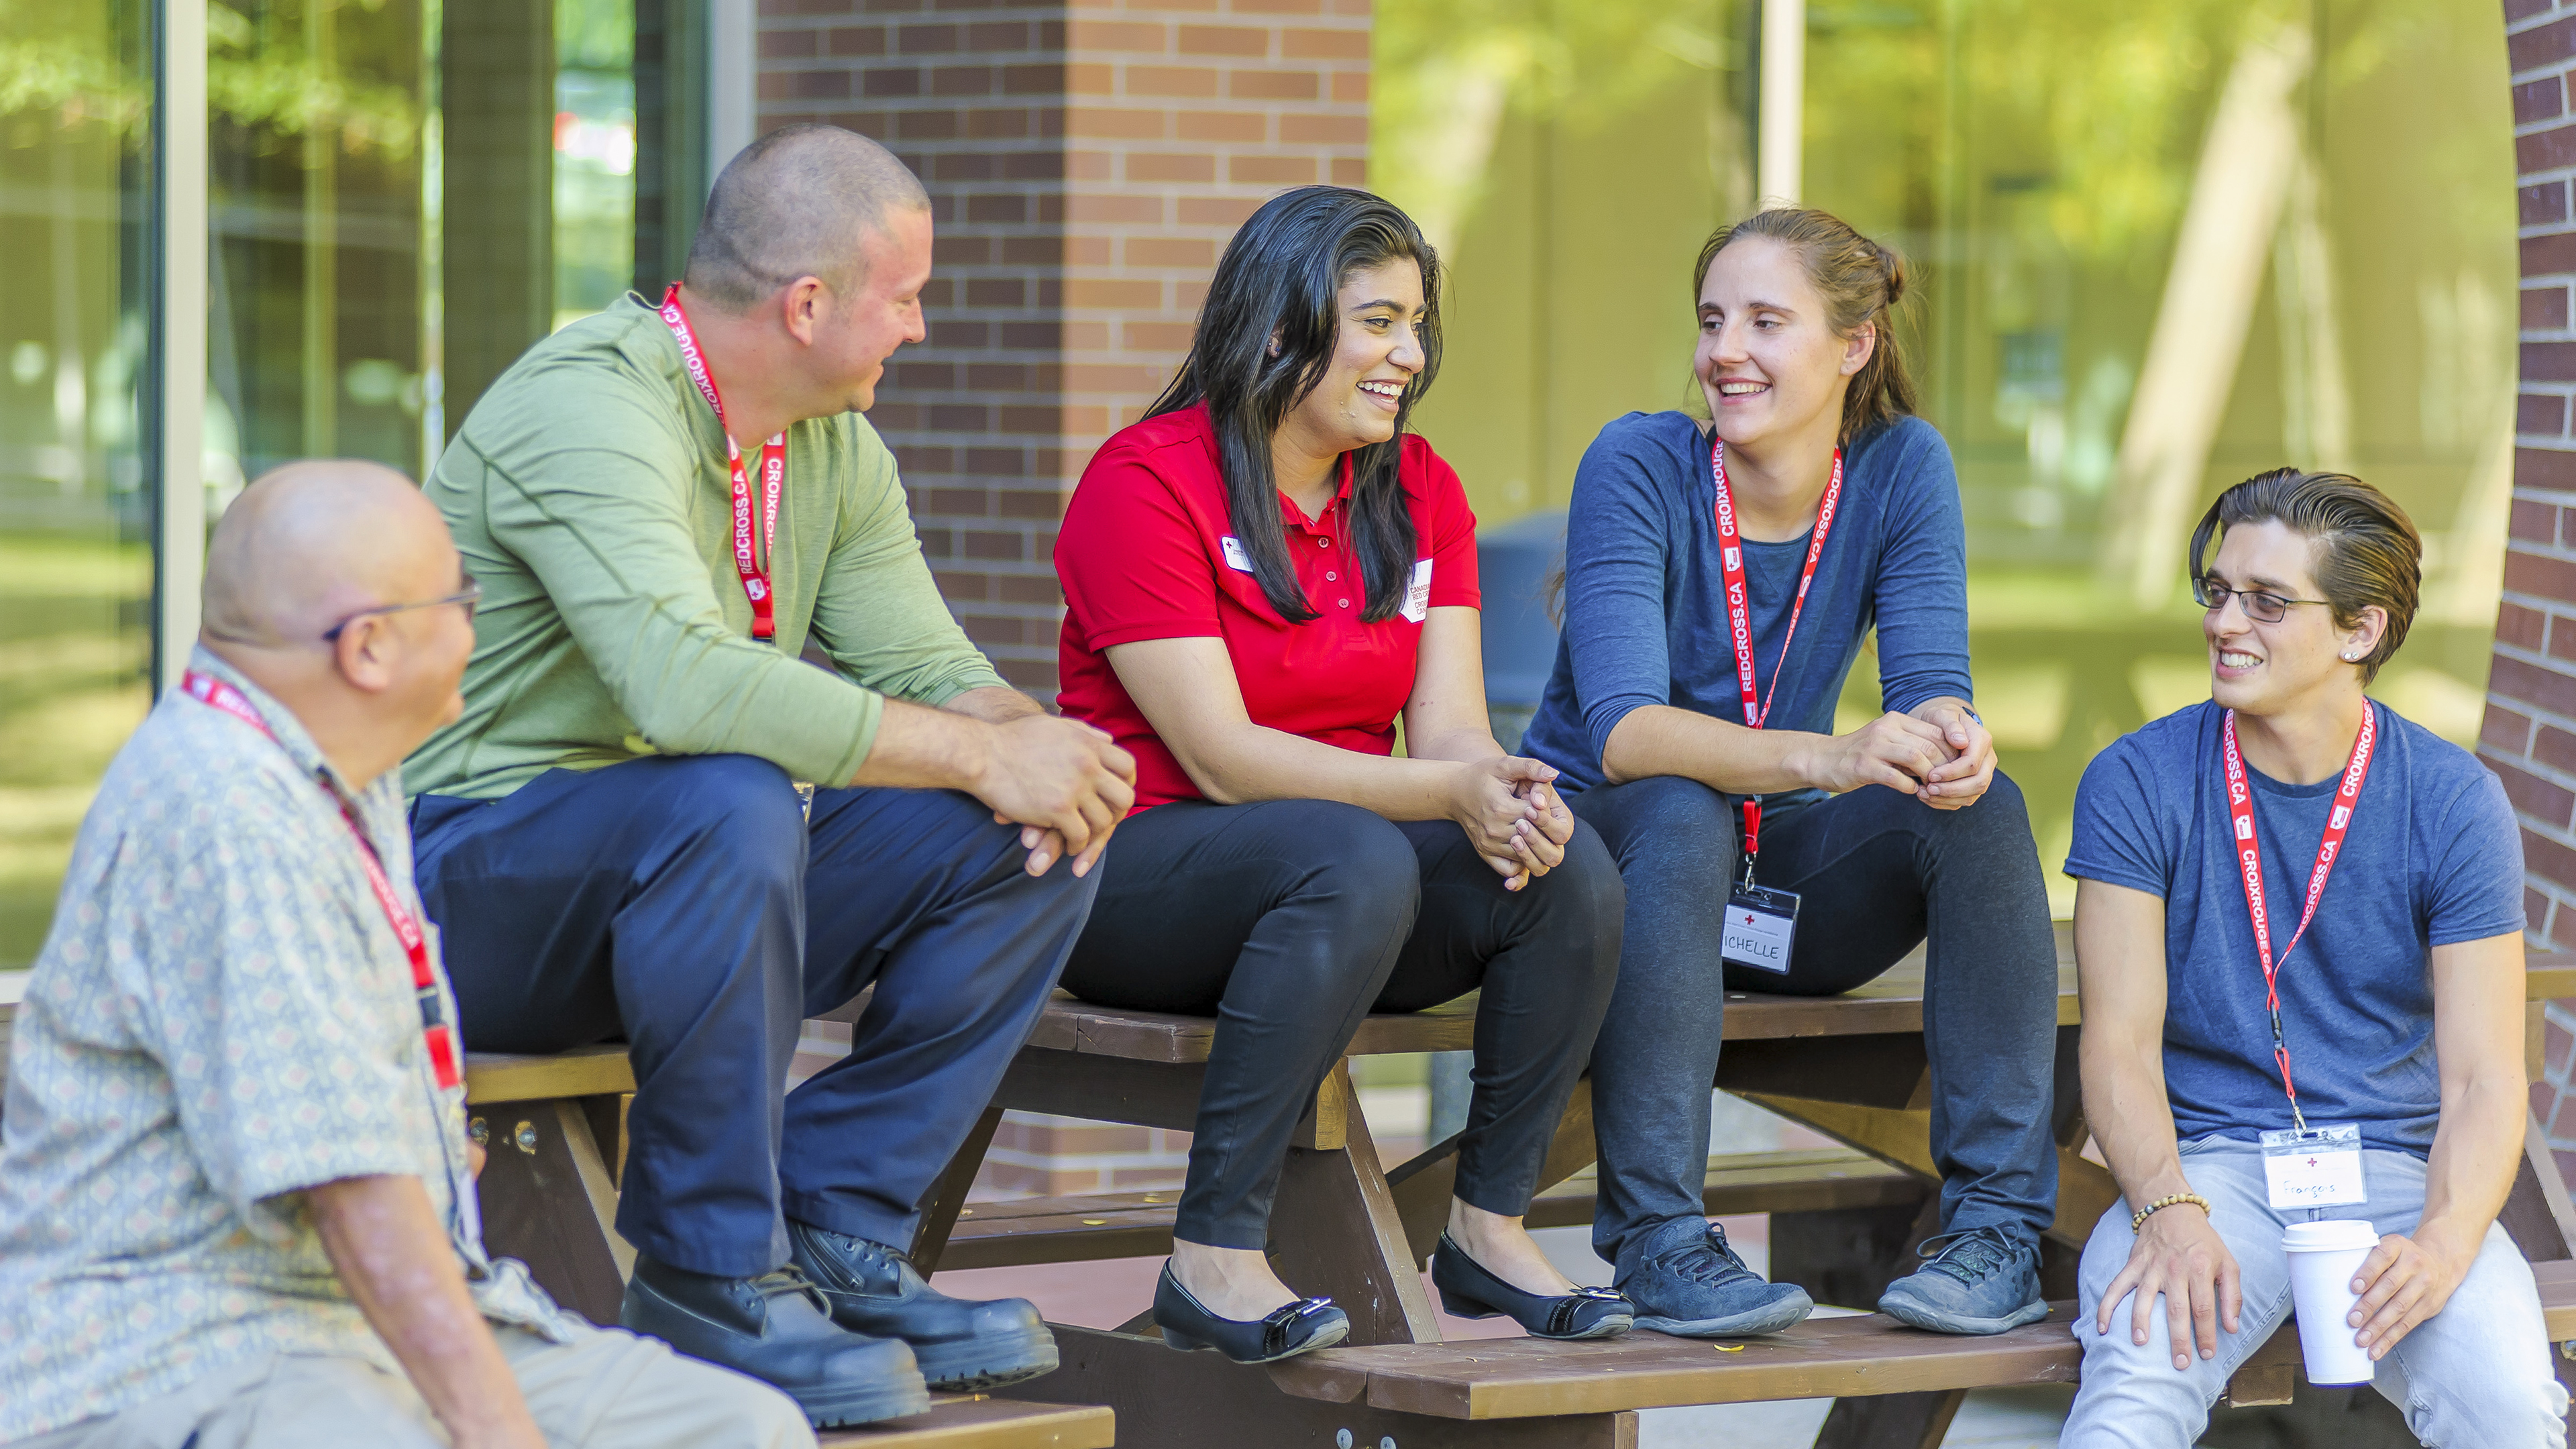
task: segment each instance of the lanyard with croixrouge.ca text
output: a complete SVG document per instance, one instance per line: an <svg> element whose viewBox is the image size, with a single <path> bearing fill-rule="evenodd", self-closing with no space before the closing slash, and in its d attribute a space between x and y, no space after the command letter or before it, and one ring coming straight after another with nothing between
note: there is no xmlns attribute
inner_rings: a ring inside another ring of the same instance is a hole
<svg viewBox="0 0 2576 1449"><path fill-rule="evenodd" d="M1843 456L1838 448L1833 455L1830 479L1816 519L1770 689L1757 700L1747 577L1742 545L1723 457L1724 444L1721 439L1712 445L1712 466L1715 482L1715 520L1730 629L1742 699L1743 721L1748 728L1762 729L1783 674L1791 641L1833 523L1843 480ZM1761 811L1759 796L1748 796L1743 802L1745 878L1749 883L1758 849Z"/></svg>
<svg viewBox="0 0 2576 1449"><path fill-rule="evenodd" d="M439 989L430 967L424 931L399 899L370 842L346 802L324 785L357 843L371 889L405 951L423 1025L424 1042L439 1088L452 1089L461 1083L460 1061L452 1026L444 1020ZM278 739L254 705L240 691L224 681L192 670L183 675L182 688L192 697L256 729L275 744Z"/></svg>
<svg viewBox="0 0 2576 1449"><path fill-rule="evenodd" d="M2364 717L2350 758L2341 778L2307 887L2302 918L2276 959L2271 947L2261 861L2246 767L2238 743L2234 710L2226 713L2222 733L2222 752L2229 808L2244 892L2267 987L2267 1008L2276 1062L2281 1073L2295 1128L2303 1134L2307 1128L2297 1101L2281 1020L2277 973L2316 915L2321 897L2351 823L2375 747L2375 711L2365 703Z"/></svg>
<svg viewBox="0 0 2576 1449"><path fill-rule="evenodd" d="M769 639L775 635L771 566L784 477L784 433L772 435L762 446L758 465L762 518L758 544L754 544L752 488L741 449L727 431L734 558L753 613L753 638ZM688 375L713 410L721 429L725 424L725 409L711 372L679 300L679 284L673 282L658 310L679 346Z"/></svg>

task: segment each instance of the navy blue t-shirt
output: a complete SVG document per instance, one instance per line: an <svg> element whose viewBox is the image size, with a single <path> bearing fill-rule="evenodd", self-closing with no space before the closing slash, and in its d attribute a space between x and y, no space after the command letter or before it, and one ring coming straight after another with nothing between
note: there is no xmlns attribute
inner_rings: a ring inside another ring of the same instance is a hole
<svg viewBox="0 0 2576 1449"><path fill-rule="evenodd" d="M1601 753L1614 727L1637 707L1669 704L1741 725L1744 715L1718 554L1709 438L1699 423L1682 413L1628 414L1604 427L1579 464L1569 509L1563 632L1549 683L1521 750L1563 771L1562 788L1576 791L1602 782ZM1963 523L1953 462L1937 429L1910 416L1862 434L1845 449L1844 491L1774 697L1774 682L1809 538L1746 544L1746 568L1758 698L1774 698L1767 727L1831 734L1838 699L1868 631L1876 627L1884 708L1906 712L1933 698L1970 698ZM1802 790L1774 799L1786 806L1817 795Z"/></svg>
<svg viewBox="0 0 2576 1449"><path fill-rule="evenodd" d="M2374 702L2380 731L2368 777L2313 923L2279 969L2283 1024L2303 1114L2310 1123L2359 1123L2365 1144L2425 1154L2435 1134L2440 1104L2428 949L2522 930L2523 858L2516 819L2498 778L2467 752ZM2235 856L2220 747L2223 709L2204 701L2115 741L2090 764L2079 787L2067 874L2156 894L2166 902L2168 1000L2162 1054L2178 1137L2250 1138L2291 1121L2272 1053L2262 973ZM2275 951L2295 930L2340 774L2313 785L2289 786L2248 767Z"/></svg>

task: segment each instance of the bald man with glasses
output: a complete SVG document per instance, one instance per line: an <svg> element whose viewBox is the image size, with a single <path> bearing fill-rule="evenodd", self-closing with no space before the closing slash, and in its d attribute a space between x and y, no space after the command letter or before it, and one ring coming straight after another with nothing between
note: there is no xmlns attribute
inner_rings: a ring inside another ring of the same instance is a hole
<svg viewBox="0 0 2576 1449"><path fill-rule="evenodd" d="M472 1181L481 1153L467 1138L455 1006L411 880L398 762L457 709L476 593L437 514L402 476L370 463L297 464L258 480L227 509L209 549L202 637L185 676L117 755L83 824L51 931L13 1027L0 1176L0 1443L47 1449L392 1447L806 1449L814 1440L795 1404L769 1387L559 1310L516 1262L490 1259L481 1242Z"/></svg>

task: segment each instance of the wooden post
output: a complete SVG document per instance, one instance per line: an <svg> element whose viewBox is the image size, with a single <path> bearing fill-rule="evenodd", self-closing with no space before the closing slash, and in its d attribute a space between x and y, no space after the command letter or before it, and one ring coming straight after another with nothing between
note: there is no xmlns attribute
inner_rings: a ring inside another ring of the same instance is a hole
<svg viewBox="0 0 2576 1449"><path fill-rule="evenodd" d="M596 1323L617 1323L633 1252L613 1230L617 1195L578 1098L477 1104L472 1121L483 1126L488 1161L477 1183L487 1252L526 1262L533 1277L560 1303Z"/></svg>
<svg viewBox="0 0 2576 1449"><path fill-rule="evenodd" d="M932 1189L911 1242L909 1254L918 1272L926 1278L934 1272L1004 1113L998 1106L985 1109Z"/></svg>
<svg viewBox="0 0 2576 1449"><path fill-rule="evenodd" d="M1357 1108L1346 1061L1337 1063L1320 1096L1339 1099L1348 1137L1342 1147L1326 1150L1289 1148L1271 1218L1271 1256L1282 1279L1300 1294L1332 1297L1351 1319L1350 1344L1437 1343L1442 1340L1398 1211L1380 1167L1364 1116Z"/></svg>

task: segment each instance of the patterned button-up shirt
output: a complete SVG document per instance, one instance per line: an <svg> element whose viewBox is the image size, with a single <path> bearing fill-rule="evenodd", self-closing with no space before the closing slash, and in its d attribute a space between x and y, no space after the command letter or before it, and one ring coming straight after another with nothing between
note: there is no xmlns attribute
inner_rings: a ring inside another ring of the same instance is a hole
<svg viewBox="0 0 2576 1449"><path fill-rule="evenodd" d="M16 1019L0 1126L0 1443L120 1411L265 1352L356 1352L399 1370L330 1267L302 1193L340 1178L417 1175L451 1234L485 1314L564 1337L564 1318L515 1264L484 1257L465 1168L463 1088L438 1088L404 949L372 891L342 804L365 831L403 903L420 915L397 772L352 792L288 710L201 648L193 666L242 690L277 738L174 690L115 757L79 834L53 925ZM439 972L446 1020L456 1019Z"/></svg>

